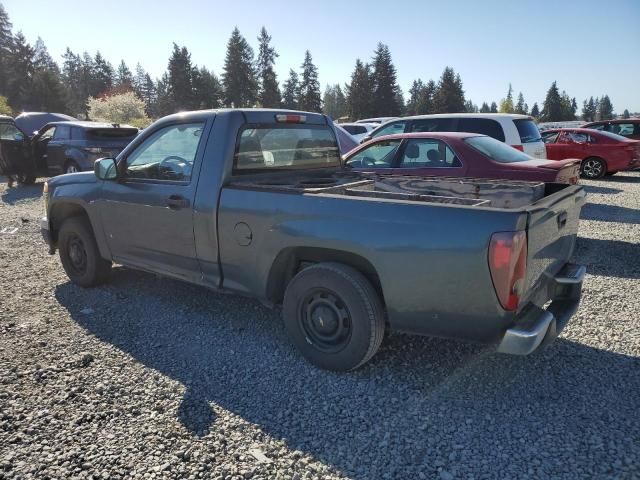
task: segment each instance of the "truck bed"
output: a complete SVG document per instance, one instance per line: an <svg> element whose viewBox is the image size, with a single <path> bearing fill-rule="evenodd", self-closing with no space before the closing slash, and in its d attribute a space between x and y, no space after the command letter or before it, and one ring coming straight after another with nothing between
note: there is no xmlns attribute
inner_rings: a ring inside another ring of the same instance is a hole
<svg viewBox="0 0 640 480"><path fill-rule="evenodd" d="M348 172L318 173L314 175L305 172L304 176L284 175L255 178L245 178L233 181L229 186L236 188L243 188L290 193L324 195L341 195L351 197L370 198L406 202L445 204L475 207L488 207L506 209L520 208L531 205L548 195L562 189L564 185L537 182L468 178L398 176L363 174Z"/></svg>

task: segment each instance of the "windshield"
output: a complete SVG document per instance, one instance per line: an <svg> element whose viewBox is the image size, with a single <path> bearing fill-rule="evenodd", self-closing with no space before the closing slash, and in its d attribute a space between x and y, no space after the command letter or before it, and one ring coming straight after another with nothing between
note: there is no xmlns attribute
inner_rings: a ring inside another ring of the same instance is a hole
<svg viewBox="0 0 640 480"><path fill-rule="evenodd" d="M532 120L528 119L521 119L517 120L513 120L519 133L522 144L542 141L540 133L537 126Z"/></svg>
<svg viewBox="0 0 640 480"><path fill-rule="evenodd" d="M479 136L477 137L471 137L464 139L464 142L490 159L500 163L513 163L533 160L532 157L504 143L487 136Z"/></svg>
<svg viewBox="0 0 640 480"><path fill-rule="evenodd" d="M241 131L234 163L234 172L245 173L265 170L284 169L306 169L330 167L339 167L341 163L341 157L334 132L330 127L320 125L316 126L298 125L273 125L247 128Z"/></svg>

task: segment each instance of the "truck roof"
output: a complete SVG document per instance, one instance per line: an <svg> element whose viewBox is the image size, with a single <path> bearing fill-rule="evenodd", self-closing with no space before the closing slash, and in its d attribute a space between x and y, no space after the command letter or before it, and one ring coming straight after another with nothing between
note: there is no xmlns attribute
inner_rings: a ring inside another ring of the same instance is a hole
<svg viewBox="0 0 640 480"><path fill-rule="evenodd" d="M205 121L213 116L230 115L241 115L245 117L245 123L276 123L275 115L279 114L302 115L306 117L305 124L329 124L330 120L324 114L292 110L256 108L225 108L218 109L191 111L180 112L172 115L166 116L154 123L154 125L169 124L179 120Z"/></svg>

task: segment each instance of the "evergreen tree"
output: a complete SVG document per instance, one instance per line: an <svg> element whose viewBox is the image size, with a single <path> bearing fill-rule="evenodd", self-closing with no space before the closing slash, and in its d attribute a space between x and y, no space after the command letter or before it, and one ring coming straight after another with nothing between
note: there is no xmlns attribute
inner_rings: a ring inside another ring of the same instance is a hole
<svg viewBox="0 0 640 480"><path fill-rule="evenodd" d="M310 52L308 49L305 53L305 57L302 66L301 64L302 72L299 90L299 97L298 102L300 110L315 112L322 112L320 86L319 84L317 67L313 64Z"/></svg>
<svg viewBox="0 0 640 480"><path fill-rule="evenodd" d="M259 43L259 51L257 61L257 69L259 80L258 102L262 107L269 108L276 108L281 106L281 96L274 67L275 59L278 55L275 50L270 44L271 38L263 25L258 39Z"/></svg>
<svg viewBox="0 0 640 480"><path fill-rule="evenodd" d="M413 80L413 84L409 90L409 99L406 105L407 114L411 116L412 115L417 115L417 106L420 98L423 93L425 86L421 79Z"/></svg>
<svg viewBox="0 0 640 480"><path fill-rule="evenodd" d="M629 119L630 117L630 113L628 109L625 109L622 116L623 119Z"/></svg>
<svg viewBox="0 0 640 480"><path fill-rule="evenodd" d="M526 114L528 109L529 108L525 108L525 103L524 98L522 92L519 92L516 105L515 104L514 110L516 114Z"/></svg>
<svg viewBox="0 0 640 480"><path fill-rule="evenodd" d="M572 120L576 120L577 118L577 113L578 107L577 102L575 97L573 97L571 101L571 105L570 109L571 117Z"/></svg>
<svg viewBox="0 0 640 480"><path fill-rule="evenodd" d="M550 87L546 95L541 114L541 120L545 122L564 121L564 112L562 100L555 80Z"/></svg>
<svg viewBox="0 0 640 480"><path fill-rule="evenodd" d="M195 109L195 102L193 88L193 67L191 61L191 56L186 47L180 47L174 43L172 53L168 63L168 89L170 109L173 112Z"/></svg>
<svg viewBox="0 0 640 480"><path fill-rule="evenodd" d="M30 110L30 91L35 70L33 59L35 52L22 33L18 32L13 39L12 45L7 62L7 83L6 94L9 104L15 111Z"/></svg>
<svg viewBox="0 0 640 480"><path fill-rule="evenodd" d="M396 96L396 103L398 107L398 116L402 116L406 115L406 108L403 91L399 86L398 89Z"/></svg>
<svg viewBox="0 0 640 480"><path fill-rule="evenodd" d="M138 61L135 68L135 74L133 78L133 89L138 97L144 100L143 95L143 91L146 79L147 73Z"/></svg>
<svg viewBox="0 0 640 480"><path fill-rule="evenodd" d="M239 29L235 27L228 42L222 78L222 82L224 89L225 105L232 107L252 107L256 104L258 91L258 84L254 67L254 52L246 40L240 33Z"/></svg>
<svg viewBox="0 0 640 480"><path fill-rule="evenodd" d="M513 95L512 94L513 92L511 83L510 82L508 92L506 98L501 100L499 109L500 113L514 113Z"/></svg>
<svg viewBox="0 0 640 480"><path fill-rule="evenodd" d="M437 90L437 86L434 80L430 79L425 86L418 100L417 107L417 114L422 115L435 113L435 97Z"/></svg>
<svg viewBox="0 0 640 480"><path fill-rule="evenodd" d="M539 108L537 102L535 102L531 110L531 116L537 119L538 117L539 119L540 113Z"/></svg>
<svg viewBox="0 0 640 480"><path fill-rule="evenodd" d="M490 108L490 113L498 113L498 107L496 103L497 102L492 102Z"/></svg>
<svg viewBox="0 0 640 480"><path fill-rule="evenodd" d="M464 92L460 76L455 74L454 70L450 67L446 67L438 83L437 89L434 100L435 106L435 113L460 113L465 111L465 101Z"/></svg>
<svg viewBox="0 0 640 480"><path fill-rule="evenodd" d="M467 100L465 103L465 112L470 113L478 113L479 109L478 108L471 100Z"/></svg>
<svg viewBox="0 0 640 480"><path fill-rule="evenodd" d="M598 107L599 116L600 120L608 120L613 119L613 106L608 95L604 95L600 100Z"/></svg>
<svg viewBox="0 0 640 480"><path fill-rule="evenodd" d="M199 109L213 109L221 107L223 94L221 84L217 76L204 67L199 69L195 69L193 75L193 82L195 101L195 107Z"/></svg>
<svg viewBox="0 0 640 480"><path fill-rule="evenodd" d="M107 91L112 88L114 79L114 70L111 64L103 57L99 51L96 54L92 64L90 76L90 86L89 95L95 97L103 94Z"/></svg>
<svg viewBox="0 0 640 480"><path fill-rule="evenodd" d="M0 94L6 94L9 81L8 75L9 69L9 60L13 45L12 26L9 17L2 4L0 2Z"/></svg>
<svg viewBox="0 0 640 480"><path fill-rule="evenodd" d="M38 37L34 46L34 51L33 62L35 70L49 70L58 74L60 73L59 67L53 59L49 53L47 48L42 38Z"/></svg>
<svg viewBox="0 0 640 480"><path fill-rule="evenodd" d="M354 71L351 76L351 82L345 86L347 105L347 112L349 117L354 120L360 119L372 116L372 103L373 91L369 66L365 64L357 58Z"/></svg>
<svg viewBox="0 0 640 480"><path fill-rule="evenodd" d="M283 108L291 110L298 110L299 86L299 81L298 74L292 69L290 69L289 76L288 80L284 83L283 92L283 97L282 101L283 105Z"/></svg>
<svg viewBox="0 0 640 480"><path fill-rule="evenodd" d="M490 113L490 109L489 105L485 102L483 102L481 107L480 108L480 113Z"/></svg>
<svg viewBox="0 0 640 480"><path fill-rule="evenodd" d="M583 102L582 115L582 120L589 122L594 121L596 116L596 104L592 95L587 101L586 98Z"/></svg>
<svg viewBox="0 0 640 480"><path fill-rule="evenodd" d="M164 116L175 112L175 108L170 89L170 81L168 72L165 72L161 78L156 81L156 90L155 113L159 116Z"/></svg>
<svg viewBox="0 0 640 480"><path fill-rule="evenodd" d="M399 87L397 84L397 77L396 70L393 64L390 51L387 45L379 42L372 61L371 81L373 96L373 100L372 104L373 114L377 116L396 116L400 114L401 107L399 103Z"/></svg>
<svg viewBox="0 0 640 480"><path fill-rule="evenodd" d="M115 87L123 93L126 91L130 91L134 89L134 79L133 75L131 71L126 64L124 60L121 60L116 72L115 77Z"/></svg>
<svg viewBox="0 0 640 480"><path fill-rule="evenodd" d="M325 91L323 98L323 112L333 119L339 119L346 115L346 104L345 97L339 84L327 85Z"/></svg>

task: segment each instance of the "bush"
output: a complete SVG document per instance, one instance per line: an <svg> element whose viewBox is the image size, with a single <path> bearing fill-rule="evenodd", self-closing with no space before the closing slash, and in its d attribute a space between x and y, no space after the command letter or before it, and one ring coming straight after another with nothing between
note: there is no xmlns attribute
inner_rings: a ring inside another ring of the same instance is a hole
<svg viewBox="0 0 640 480"><path fill-rule="evenodd" d="M7 98L3 96L0 96L0 115L7 115L12 116L13 112L11 108L8 104L7 102Z"/></svg>
<svg viewBox="0 0 640 480"><path fill-rule="evenodd" d="M151 121L146 115L144 102L137 97L133 92L126 92L126 93L109 96L102 98L96 98L90 97L87 104L88 108L88 115L91 120L109 123L128 124L139 128L143 128L149 125Z"/></svg>

